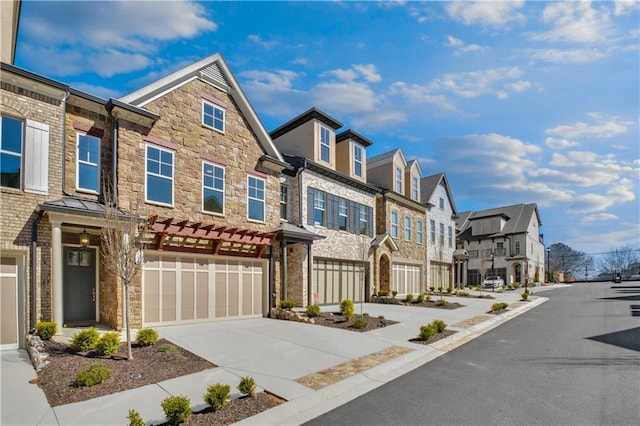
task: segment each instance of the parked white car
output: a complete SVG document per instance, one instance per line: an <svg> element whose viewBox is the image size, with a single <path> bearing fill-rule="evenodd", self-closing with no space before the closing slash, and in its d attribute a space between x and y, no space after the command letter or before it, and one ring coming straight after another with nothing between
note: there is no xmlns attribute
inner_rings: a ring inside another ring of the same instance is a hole
<svg viewBox="0 0 640 426"><path fill-rule="evenodd" d="M482 283L482 287L485 288L498 288L504 286L504 280L500 277L487 277Z"/></svg>

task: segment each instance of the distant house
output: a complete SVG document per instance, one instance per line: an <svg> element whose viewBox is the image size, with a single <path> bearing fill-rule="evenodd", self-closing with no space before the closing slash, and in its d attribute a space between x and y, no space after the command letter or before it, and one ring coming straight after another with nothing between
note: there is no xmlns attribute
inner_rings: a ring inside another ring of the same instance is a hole
<svg viewBox="0 0 640 426"><path fill-rule="evenodd" d="M373 244L374 256L374 279L377 291L396 291L400 294L412 293L417 294L425 291L426 279L425 273L427 236L425 223L427 206L420 202L420 188L421 170L417 160L407 161L402 149L396 149L368 159L367 176L369 182L383 189L376 196L376 238Z"/></svg>
<svg viewBox="0 0 640 426"><path fill-rule="evenodd" d="M465 250L468 254L467 284L472 286L481 284L482 280L491 274L502 277L506 284L516 283L523 285L538 280L543 280L545 276L545 253L542 239L540 215L536 204L519 204L485 210L459 213L456 222L459 232L457 240L458 248Z"/></svg>
<svg viewBox="0 0 640 426"><path fill-rule="evenodd" d="M379 189L367 183L367 167L366 148L373 143L353 130L348 130L335 134L343 124L317 108L311 108L270 132L271 138L292 168L284 171L280 184L282 225L278 237L282 246L282 298L294 300L299 307L311 304L336 304L345 299L356 301L366 300L371 293L370 282L371 261L370 244L374 237L375 216L374 209L376 195Z"/></svg>
<svg viewBox="0 0 640 426"><path fill-rule="evenodd" d="M421 202L430 206L427 215L427 277L428 287L439 289L459 286L462 282L459 269L457 275L454 266L454 252L456 248L456 218L457 212L450 186L444 172L421 178ZM462 263L457 266L462 267Z"/></svg>

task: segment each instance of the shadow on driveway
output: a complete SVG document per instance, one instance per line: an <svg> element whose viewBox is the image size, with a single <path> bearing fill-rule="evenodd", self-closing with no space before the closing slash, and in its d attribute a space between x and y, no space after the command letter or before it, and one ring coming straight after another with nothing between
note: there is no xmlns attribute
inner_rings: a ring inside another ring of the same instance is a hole
<svg viewBox="0 0 640 426"><path fill-rule="evenodd" d="M638 327L627 330L605 334L587 338L592 340L640 352L640 327Z"/></svg>

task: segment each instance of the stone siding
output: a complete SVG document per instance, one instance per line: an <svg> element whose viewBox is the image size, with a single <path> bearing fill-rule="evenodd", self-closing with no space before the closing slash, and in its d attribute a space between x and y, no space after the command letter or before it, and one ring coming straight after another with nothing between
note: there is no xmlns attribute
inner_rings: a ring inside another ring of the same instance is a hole
<svg viewBox="0 0 640 426"><path fill-rule="evenodd" d="M445 187L439 184L433 193L429 201L433 205L427 214L427 220L425 224L425 241L427 241L427 278L428 286L438 287L436 283L431 283L433 274L440 274L441 274L440 268L444 266L447 268L447 276L444 283L450 283L453 260L453 254L456 242L455 221L452 217L453 211ZM430 220L434 220L436 224L436 241L434 244L430 238ZM439 224L444 223L444 235L445 239L444 244L440 244L439 231ZM453 237L451 247L448 243L448 227L452 227ZM439 199L444 198L444 209L440 209ZM435 268L432 274L431 262L438 264L438 268Z"/></svg>

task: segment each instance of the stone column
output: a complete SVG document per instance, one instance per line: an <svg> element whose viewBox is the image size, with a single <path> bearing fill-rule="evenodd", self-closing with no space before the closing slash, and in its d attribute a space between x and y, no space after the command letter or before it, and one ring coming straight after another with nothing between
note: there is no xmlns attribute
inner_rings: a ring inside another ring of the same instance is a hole
<svg viewBox="0 0 640 426"><path fill-rule="evenodd" d="M61 222L57 221L52 222L52 252L51 273L53 297L53 302L52 311L53 321L57 323L56 334L62 334L61 330L63 323L64 316L63 313L63 276L62 271L64 263L62 245L62 237Z"/></svg>

